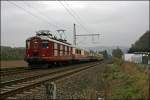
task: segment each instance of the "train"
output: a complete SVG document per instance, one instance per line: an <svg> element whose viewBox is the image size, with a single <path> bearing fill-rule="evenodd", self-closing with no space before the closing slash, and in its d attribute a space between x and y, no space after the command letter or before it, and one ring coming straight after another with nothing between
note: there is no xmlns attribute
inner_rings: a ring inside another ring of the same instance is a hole
<svg viewBox="0 0 150 100"><path fill-rule="evenodd" d="M28 64L29 66L33 68L41 66L39 67L42 67L44 64L44 67L50 67L54 65L66 64L73 63L85 62L103 60L103 55L95 52L93 52L78 48L78 47L71 44L67 42L67 40L59 38L55 37L57 36L52 35L50 31L48 30L39 30L41 31L37 31L35 36L29 37L26 41L26 49L25 60ZM37 66L38 64L39 66Z"/></svg>

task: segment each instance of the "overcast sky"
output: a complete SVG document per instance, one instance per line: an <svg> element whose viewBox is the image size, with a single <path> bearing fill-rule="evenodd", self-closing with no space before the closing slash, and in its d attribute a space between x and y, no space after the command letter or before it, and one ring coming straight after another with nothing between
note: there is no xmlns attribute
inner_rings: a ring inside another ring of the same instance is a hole
<svg viewBox="0 0 150 100"><path fill-rule="evenodd" d="M47 29L45 30L50 30L53 34L57 34L56 31L58 29L65 29L66 31L64 36L68 41L72 43L73 39L73 23L76 23L76 28L77 34L101 34L99 38L97 37L77 37L77 41L78 45L86 47L91 46L129 46L137 40L145 31L149 30L149 1L60 1L62 2L56 1L12 1L8 2L3 0L1 3L1 45L7 46L18 47L25 47L25 41L27 38L35 35L35 31L42 30Z"/></svg>

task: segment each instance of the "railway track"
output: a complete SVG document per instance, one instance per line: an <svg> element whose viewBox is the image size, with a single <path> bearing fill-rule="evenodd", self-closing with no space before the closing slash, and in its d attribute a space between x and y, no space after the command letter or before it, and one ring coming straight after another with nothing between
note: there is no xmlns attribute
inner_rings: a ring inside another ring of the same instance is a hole
<svg viewBox="0 0 150 100"><path fill-rule="evenodd" d="M26 69L22 70L16 71L1 71L1 77L4 77L13 75L17 74L24 73L31 71L32 70Z"/></svg>
<svg viewBox="0 0 150 100"><path fill-rule="evenodd" d="M38 72L44 70L48 70L46 69L35 69L25 68L27 69L20 70L14 71L16 70L10 71L1 71L0 75L2 76L0 77L8 77L14 75L20 74L34 72L32 71ZM57 66L56 65L56 67L57 67ZM50 69L50 68L49 67L49 69Z"/></svg>
<svg viewBox="0 0 150 100"><path fill-rule="evenodd" d="M13 73L16 75L20 74L18 75L21 77L18 78L17 76L17 78L12 80L6 81L0 83L1 87L3 87L7 85L17 84L18 83L23 82L37 78L38 78L49 75L53 74L67 70L68 70L79 67L85 66L89 64L92 64L90 63L86 64L81 64L73 66L64 67L52 69L44 70L46 69L42 70L43 69L35 70L31 71L31 70L27 72L25 72L19 73L21 72L17 73ZM11 78L10 76L9 79Z"/></svg>
<svg viewBox="0 0 150 100"><path fill-rule="evenodd" d="M46 69L33 69L25 68L23 69L15 70L13 70L9 71L11 70L7 71L2 71L1 69L0 73L1 77L6 77L19 74L27 73L35 71L38 72L44 70L48 70ZM48 69L53 69L60 68L57 66L55 68L53 67ZM77 65L81 65L83 64L79 64Z"/></svg>
<svg viewBox="0 0 150 100"><path fill-rule="evenodd" d="M14 80L23 79L27 77L38 76L38 75L48 73L59 70L69 67L69 68L72 67L76 67L84 65L87 65L91 63L90 61L90 63L86 63L75 65L71 65L63 67L57 67L57 66L52 68L46 69L41 69L27 70L22 71L10 72L11 73L7 72L6 72L5 76L3 72L3 75L2 72L0 78L1 76L1 81L2 85L1 83L2 86L4 82L7 83L5 82L10 83L11 79L13 81Z"/></svg>
<svg viewBox="0 0 150 100"><path fill-rule="evenodd" d="M1 88L0 99L8 99L8 97L10 97L22 92L35 88L39 86L45 82L50 81L54 81L62 78L73 74L87 69L95 66L100 63L96 62L94 63L92 63L87 65L87 63L85 66L85 64L79 67L68 67L64 69L56 70L58 71L53 71L49 73L42 74L30 77L28 77L20 79L7 82L5 82L1 83Z"/></svg>

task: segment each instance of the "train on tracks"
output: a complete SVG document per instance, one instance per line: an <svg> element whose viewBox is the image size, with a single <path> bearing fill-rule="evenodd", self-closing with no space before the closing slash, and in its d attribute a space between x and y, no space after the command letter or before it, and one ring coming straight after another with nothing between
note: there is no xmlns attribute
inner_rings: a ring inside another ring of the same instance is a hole
<svg viewBox="0 0 150 100"><path fill-rule="evenodd" d="M37 65L44 65L48 67L49 67L55 64L61 64L76 63L81 62L92 61L103 60L103 55L101 54L96 53L81 49L73 45L72 45L65 40L63 39L59 39L55 36L53 36L49 30L41 30L37 32L36 31L36 36L31 37L26 40L26 48L25 61L27 61L29 66L32 67L37 67Z"/></svg>

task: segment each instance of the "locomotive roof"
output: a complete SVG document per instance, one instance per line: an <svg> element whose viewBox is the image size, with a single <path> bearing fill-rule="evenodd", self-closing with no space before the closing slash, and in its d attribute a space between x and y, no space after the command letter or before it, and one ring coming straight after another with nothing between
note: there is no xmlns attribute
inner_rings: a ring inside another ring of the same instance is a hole
<svg viewBox="0 0 150 100"><path fill-rule="evenodd" d="M50 37L46 36L33 36L36 37L37 37L43 40L47 40L50 41L61 44L68 46L73 47L71 44L62 42L54 39L53 38L49 36ZM33 37L31 37L26 40L31 40Z"/></svg>

